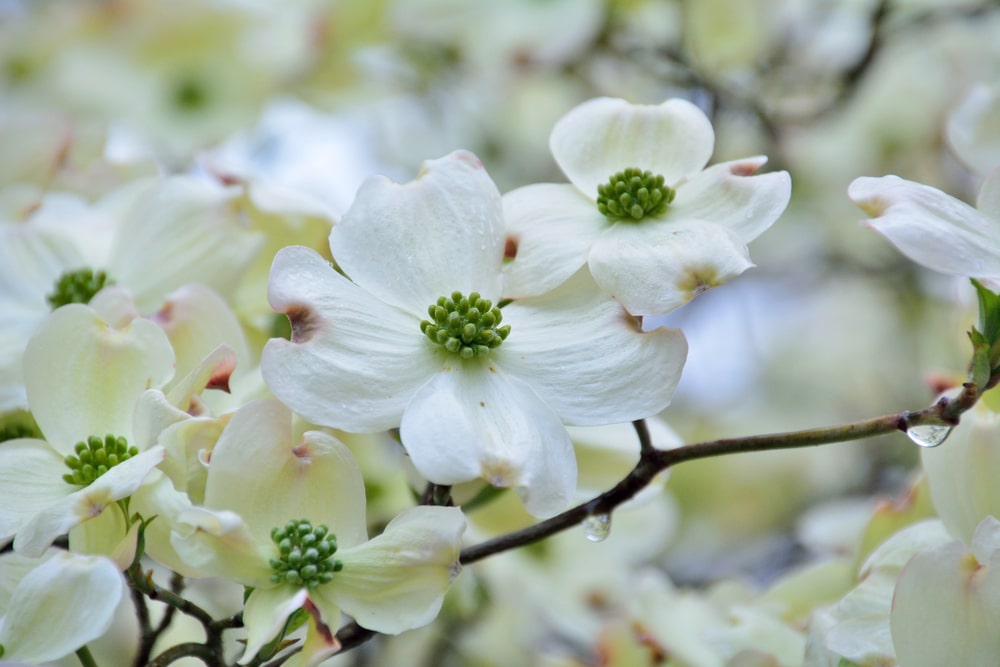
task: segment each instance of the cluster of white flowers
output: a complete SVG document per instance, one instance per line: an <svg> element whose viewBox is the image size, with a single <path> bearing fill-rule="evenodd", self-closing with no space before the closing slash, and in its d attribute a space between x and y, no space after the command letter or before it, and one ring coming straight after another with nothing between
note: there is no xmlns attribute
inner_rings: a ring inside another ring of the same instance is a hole
<svg viewBox="0 0 1000 667"><path fill-rule="evenodd" d="M380 175L364 181L350 207L329 233L332 262L306 246L287 246L275 254L268 289L270 305L290 321L290 339L272 338L260 353L260 374L271 397L215 412L203 392L228 386L239 365L224 295L262 246L260 235L239 226L234 189L180 176L127 186L90 211L79 201L64 204L90 212L98 232L67 231L51 194L24 221L5 224L11 262L3 268L10 309L24 313L7 354L23 383L7 383L6 396L22 395L43 439L15 438L0 448L0 539L13 540L14 553L40 558L57 537L68 534L70 551L107 554L124 570L132 566L140 534L144 555L189 577L224 576L252 589L242 616L248 632L244 662L253 659L299 608L312 612L310 652L319 657L337 649L333 634L341 607L367 629L395 634L433 619L457 568L465 518L457 508L417 506L393 519L378 538L367 542L363 477L344 445L323 431L307 431L295 442L290 408L313 424L361 434L395 429L414 468L433 485L453 485L480 479L495 487L516 489L530 514L549 517L566 508L577 493L577 460L567 427L612 424L652 417L668 406L685 360L687 344L680 330L642 328L642 314L663 314L750 267L746 244L772 224L790 200L788 173L754 175L762 157L704 168L713 148L712 126L697 107L680 99L649 107L600 98L574 109L555 127L551 146L575 184L531 186L503 197L478 158L465 150L425 163L415 181L399 185Z"/></svg>

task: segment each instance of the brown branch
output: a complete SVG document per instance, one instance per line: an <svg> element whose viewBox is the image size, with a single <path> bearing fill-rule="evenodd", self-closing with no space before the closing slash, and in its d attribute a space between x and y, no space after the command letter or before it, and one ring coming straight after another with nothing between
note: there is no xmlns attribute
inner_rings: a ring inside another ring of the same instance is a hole
<svg viewBox="0 0 1000 667"><path fill-rule="evenodd" d="M148 663L148 667L165 667L185 657L194 657L200 659L203 663L209 667L214 667L218 664L218 657L211 648L203 644L195 642L188 642L173 646L165 651Z"/></svg>
<svg viewBox="0 0 1000 667"><path fill-rule="evenodd" d="M347 651L360 645L368 641L379 633L362 627L352 620L352 622L340 628L336 635L336 639L341 645L341 652Z"/></svg>
<svg viewBox="0 0 1000 667"><path fill-rule="evenodd" d="M464 565L476 562L492 555L533 543L581 523L590 516L608 514L647 486L657 474L681 462L732 454L815 446L862 439L897 432L924 425L954 426L962 413L972 407L979 398L979 393L973 383L967 383L955 398L943 398L931 406L919 411L904 411L846 425L774 434L715 440L664 450L643 447L639 462L631 473L610 490L589 501L574 507L556 516L523 529L463 549L459 561Z"/></svg>

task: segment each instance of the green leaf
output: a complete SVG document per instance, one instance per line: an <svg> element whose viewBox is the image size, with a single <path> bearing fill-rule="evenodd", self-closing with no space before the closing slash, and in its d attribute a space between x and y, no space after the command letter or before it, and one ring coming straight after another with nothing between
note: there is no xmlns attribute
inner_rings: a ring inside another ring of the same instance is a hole
<svg viewBox="0 0 1000 667"><path fill-rule="evenodd" d="M286 624L286 629L284 634L287 635L293 632L305 624L309 620L310 616L308 612L305 609L301 608L291 614Z"/></svg>
<svg viewBox="0 0 1000 667"><path fill-rule="evenodd" d="M975 280L971 281L977 292L979 307L979 329L985 337L991 344L1000 339L1000 295L994 293Z"/></svg>
<svg viewBox="0 0 1000 667"><path fill-rule="evenodd" d="M977 292L979 307L979 325L970 335L974 349L974 353L971 373L973 381L980 390L996 385L1000 377L1000 296L985 287L975 279L971 281ZM989 366L989 378L983 383L983 353ZM984 345L988 348L984 354L979 348Z"/></svg>
<svg viewBox="0 0 1000 667"><path fill-rule="evenodd" d="M969 334L973 347L973 354L970 375L970 379L981 392L986 387L990 380L993 370L993 364L991 361L991 345L979 331L973 329Z"/></svg>

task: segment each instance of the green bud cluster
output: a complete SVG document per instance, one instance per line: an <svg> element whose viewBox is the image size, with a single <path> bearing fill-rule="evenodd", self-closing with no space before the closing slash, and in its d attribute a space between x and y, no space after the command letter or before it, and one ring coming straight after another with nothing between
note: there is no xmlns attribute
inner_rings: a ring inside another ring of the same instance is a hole
<svg viewBox="0 0 1000 667"><path fill-rule="evenodd" d="M421 330L431 341L460 356L464 359L486 356L506 339L510 332L510 325L499 326L502 320L500 308L493 306L491 301L483 298L476 292L471 292L467 298L460 292L453 292L450 297L443 296L427 309L432 321L423 320L420 325Z"/></svg>
<svg viewBox="0 0 1000 667"><path fill-rule="evenodd" d="M71 472L63 475L63 480L72 485L87 486L116 465L139 454L138 447L129 447L126 438L109 434L102 439L98 436L91 436L85 441L78 442L74 447L76 454L68 456L63 460Z"/></svg>
<svg viewBox="0 0 1000 667"><path fill-rule="evenodd" d="M86 268L63 273L56 282L54 291L46 297L53 310L71 303L88 303L104 287L113 283L104 271L95 272L91 269Z"/></svg>
<svg viewBox="0 0 1000 667"><path fill-rule="evenodd" d="M597 206L600 212L612 221L622 220L636 222L648 216L654 216L662 213L675 197L675 191L664 183L664 177L634 168L629 168L610 177L608 183L598 186Z"/></svg>
<svg viewBox="0 0 1000 667"><path fill-rule="evenodd" d="M337 549L336 536L329 533L328 528L322 525L314 528L308 519L290 520L285 526L272 529L271 537L278 549L279 557L270 559L269 563L273 571L270 581L277 584L285 583L297 586L304 586L311 589L331 581L335 573L343 569L343 563L332 558Z"/></svg>

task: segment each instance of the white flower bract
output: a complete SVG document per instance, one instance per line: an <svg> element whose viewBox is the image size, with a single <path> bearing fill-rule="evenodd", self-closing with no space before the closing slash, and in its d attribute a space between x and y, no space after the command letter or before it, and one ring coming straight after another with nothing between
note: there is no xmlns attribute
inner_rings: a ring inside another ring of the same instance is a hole
<svg viewBox="0 0 1000 667"><path fill-rule="evenodd" d="M1000 282L1000 168L989 176L980 190L977 209L933 187L902 179L896 176L862 177L853 181L848 190L849 197L871 217L866 223L887 238L905 255L919 264L943 273Z"/></svg>

